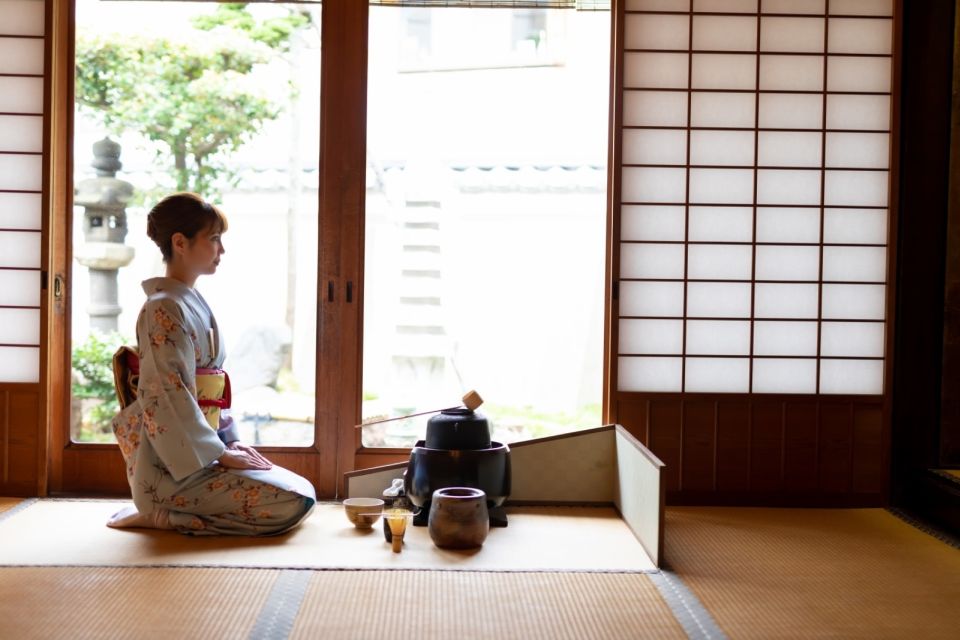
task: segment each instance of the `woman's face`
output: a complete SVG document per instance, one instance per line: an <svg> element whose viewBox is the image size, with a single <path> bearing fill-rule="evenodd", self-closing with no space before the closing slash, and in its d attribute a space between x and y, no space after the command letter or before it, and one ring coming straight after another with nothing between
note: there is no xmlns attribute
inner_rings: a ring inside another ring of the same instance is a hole
<svg viewBox="0 0 960 640"><path fill-rule="evenodd" d="M212 226L198 232L192 239L181 244L182 250L176 252L182 259L184 267L191 272L198 275L210 275L215 273L221 257L225 252L222 240L222 232L218 230L216 226Z"/></svg>

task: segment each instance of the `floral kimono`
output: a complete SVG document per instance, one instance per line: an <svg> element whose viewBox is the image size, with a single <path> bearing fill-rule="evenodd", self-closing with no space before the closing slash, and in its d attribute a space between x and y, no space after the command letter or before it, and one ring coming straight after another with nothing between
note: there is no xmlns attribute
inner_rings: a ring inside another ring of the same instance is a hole
<svg viewBox="0 0 960 640"><path fill-rule="evenodd" d="M175 278L159 277L142 282L148 298L137 319L137 332L140 372L136 401L126 406L113 420L113 429L125 462L134 504L142 515L161 507L170 511L170 523L182 533L201 534L259 535L279 533L298 525L308 514L316 500L314 488L306 479L275 465L269 470L229 470L216 463L229 443L237 440L231 417L220 416L220 430L212 429L197 402L196 368L221 368L225 355L214 315L201 294Z"/></svg>

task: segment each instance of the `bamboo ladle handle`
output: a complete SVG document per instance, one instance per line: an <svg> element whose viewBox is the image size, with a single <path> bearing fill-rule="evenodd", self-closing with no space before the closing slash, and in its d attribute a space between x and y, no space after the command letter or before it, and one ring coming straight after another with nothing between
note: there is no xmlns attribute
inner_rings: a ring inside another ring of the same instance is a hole
<svg viewBox="0 0 960 640"><path fill-rule="evenodd" d="M426 415L452 409L459 407L449 407L447 408L439 409L390 418L388 418L357 424L354 428L361 428L365 426ZM474 390L469 390L462 398L463 406L471 410L475 410L482 405L483 400L479 393Z"/></svg>

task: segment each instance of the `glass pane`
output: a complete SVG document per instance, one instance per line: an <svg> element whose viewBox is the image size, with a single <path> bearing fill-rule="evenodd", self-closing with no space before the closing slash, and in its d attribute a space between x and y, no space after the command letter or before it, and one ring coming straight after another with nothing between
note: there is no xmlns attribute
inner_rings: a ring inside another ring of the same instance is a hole
<svg viewBox="0 0 960 640"><path fill-rule="evenodd" d="M0 77L0 112L9 113L33 113L38 114L43 112L43 79L27 77Z"/></svg>
<svg viewBox="0 0 960 640"><path fill-rule="evenodd" d="M366 194L363 393L362 416L399 416L457 404L467 389L481 393L495 440L509 442L600 425L603 355L604 262L606 229L606 177L610 13L548 10L371 7L368 98L368 158L371 175ZM627 202L682 202L684 170L626 167L623 172L622 199ZM621 252L621 268L630 275L682 275L682 245L626 245ZM626 54L626 86L658 86L676 70L685 75L686 54ZM429 416L364 427L364 446L410 446L422 438ZM626 157L635 161L672 162L674 140L642 130L624 133ZM657 30L649 31L649 16L638 16L630 22L646 31L634 44L667 45ZM621 286L620 315L631 313L630 287ZM464 175L481 172L483 181L466 183ZM683 29L673 29L669 37L684 37ZM684 21L658 20L660 26Z"/></svg>
<svg viewBox="0 0 960 640"><path fill-rule="evenodd" d="M225 253L215 275L199 277L195 286L215 313L232 389L232 413L243 441L251 444L305 446L314 442L316 391L318 200L320 61L320 5L271 3L234 7L235 14L225 5L204 2L158 3L78 1L76 7L77 103L73 157L76 189L73 236L72 331L75 400L81 407L70 432L77 441L113 441L110 421L117 411L109 358L118 344L137 345L137 318L146 297L141 282L167 273L159 248L146 234L147 213L161 197L178 190L198 192L224 212L230 224L223 238ZM99 208L108 179L95 176L93 145L107 136L119 144L121 166L115 178L132 185L124 218ZM96 91L109 89L115 98L110 113L96 103ZM98 72L105 58L113 65L111 75ZM123 83L135 79L136 92L125 91ZM183 156L179 146L188 131L187 150ZM278 37L267 42L257 40L268 33ZM195 75L181 72L196 67Z"/></svg>
<svg viewBox="0 0 960 640"><path fill-rule="evenodd" d="M671 206L653 206L625 205L621 208L621 239L626 241L637 240L683 241L685 237L685 211L683 207Z"/></svg>
<svg viewBox="0 0 960 640"><path fill-rule="evenodd" d="M683 322L679 320L654 320L622 319L619 323L619 354L668 354L680 355L683 350Z"/></svg>
<svg viewBox="0 0 960 640"><path fill-rule="evenodd" d="M656 357L652 358L634 357L618 357L618 390L628 392L638 391L661 392L681 392L682 358Z"/></svg>

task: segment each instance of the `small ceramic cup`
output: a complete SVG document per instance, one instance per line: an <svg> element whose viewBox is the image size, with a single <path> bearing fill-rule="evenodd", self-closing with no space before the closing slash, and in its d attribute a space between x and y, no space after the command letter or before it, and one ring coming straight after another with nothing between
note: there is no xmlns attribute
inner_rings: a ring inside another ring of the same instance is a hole
<svg viewBox="0 0 960 640"><path fill-rule="evenodd" d="M377 498L348 498L343 501L344 508L348 519L358 529L370 529L375 522L381 517L384 505L384 500Z"/></svg>
<svg viewBox="0 0 960 640"><path fill-rule="evenodd" d="M489 518L486 493L480 489L465 487L450 487L433 491L428 521L428 529L432 540L438 547L448 549L468 549L482 546L489 532Z"/></svg>

